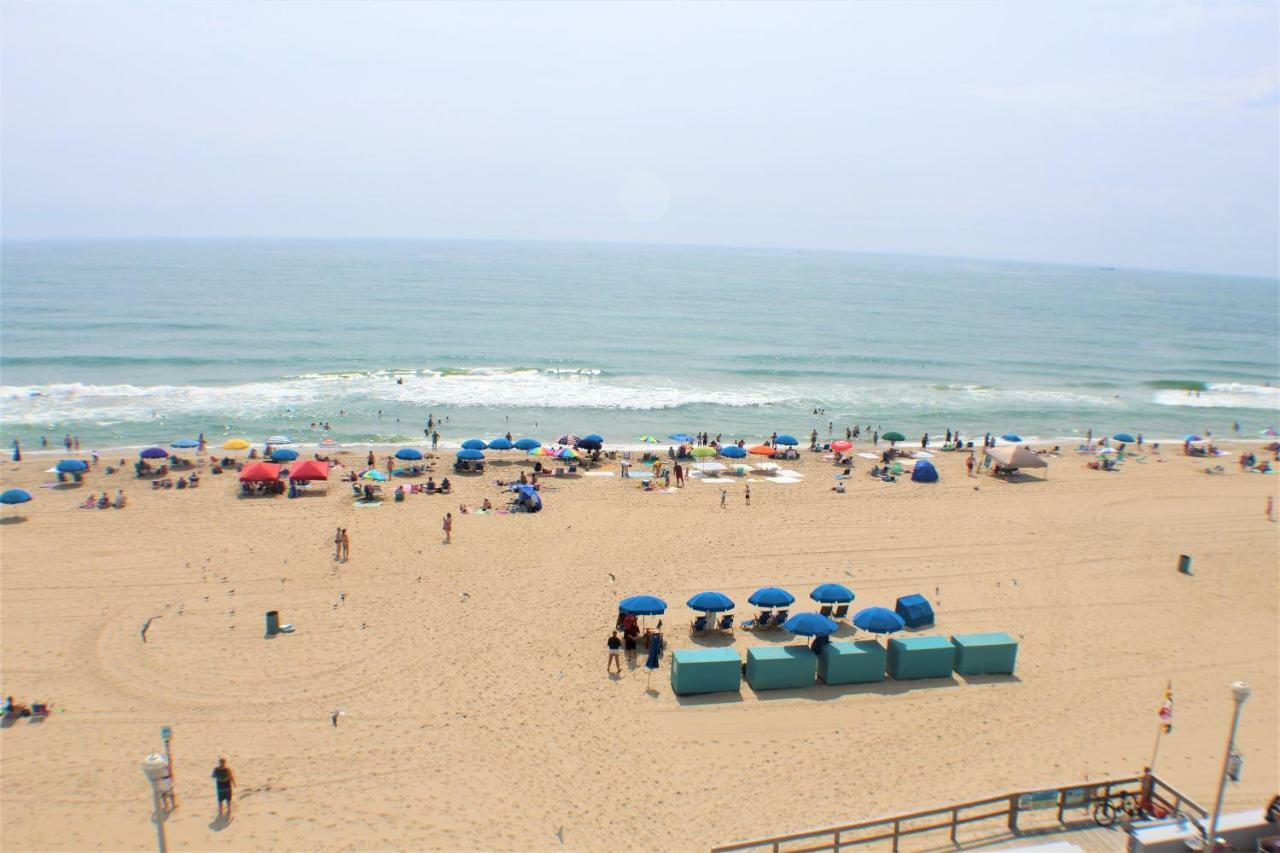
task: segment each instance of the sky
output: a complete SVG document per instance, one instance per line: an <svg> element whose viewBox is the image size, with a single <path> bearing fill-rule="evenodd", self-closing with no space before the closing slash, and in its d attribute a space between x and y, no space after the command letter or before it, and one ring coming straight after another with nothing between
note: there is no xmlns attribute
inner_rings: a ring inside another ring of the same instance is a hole
<svg viewBox="0 0 1280 853"><path fill-rule="evenodd" d="M569 3L60 2L3 0L0 226L5 237L407 237L722 244L1001 258L1269 276L1280 274L1280 97L1277 80L1280 4L1231 2Z"/></svg>

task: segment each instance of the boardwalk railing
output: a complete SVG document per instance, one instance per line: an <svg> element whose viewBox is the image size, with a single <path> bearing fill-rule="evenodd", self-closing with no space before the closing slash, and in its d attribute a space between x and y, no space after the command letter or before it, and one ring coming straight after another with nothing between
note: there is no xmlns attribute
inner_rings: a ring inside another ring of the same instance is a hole
<svg viewBox="0 0 1280 853"><path fill-rule="evenodd" d="M892 849L897 853L904 837L947 830L952 846L958 845L958 834L963 827L983 822L1002 821L1008 834L1018 834L1020 815L1044 815L1051 809L1056 809L1056 824L1066 825L1068 811L1084 810L1083 820L1094 804L1127 794L1141 798L1142 778L1133 777L1042 790L1017 792L923 811L804 832L730 844L713 848L712 853L766 849L778 853L816 853L820 851L835 851L875 842L892 841ZM1207 810L1152 775L1150 800L1172 816L1187 814L1194 818L1207 818ZM1041 820L1035 830L1042 831L1053 826Z"/></svg>

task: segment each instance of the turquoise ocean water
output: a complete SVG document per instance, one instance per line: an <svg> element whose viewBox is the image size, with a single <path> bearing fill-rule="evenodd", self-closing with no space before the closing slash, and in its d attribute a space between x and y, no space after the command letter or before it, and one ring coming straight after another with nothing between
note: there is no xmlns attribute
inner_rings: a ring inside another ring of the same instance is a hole
<svg viewBox="0 0 1280 853"><path fill-rule="evenodd" d="M333 437L347 443L419 440L428 414L450 418L440 433L447 442L510 431L547 440L567 431L602 433L610 443L698 430L745 438L859 423L917 434L1006 432L1045 439L1124 430L1168 438L1190 431L1257 436L1280 419L1280 310L1277 281L1006 262L783 250L482 242L211 241L5 242L0 270L0 434L31 449L71 431L90 447L163 443L204 432L212 440L283 433L306 443L323 437L310 423L330 422Z"/></svg>

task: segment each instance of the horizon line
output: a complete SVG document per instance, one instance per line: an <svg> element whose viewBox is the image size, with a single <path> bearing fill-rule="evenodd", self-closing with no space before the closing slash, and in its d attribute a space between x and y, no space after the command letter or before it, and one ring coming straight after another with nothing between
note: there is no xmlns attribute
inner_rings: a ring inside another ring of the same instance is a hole
<svg viewBox="0 0 1280 853"><path fill-rule="evenodd" d="M886 256L1053 266L1110 271L1150 272L1184 276L1206 275L1271 283L1280 282L1280 269L1272 276L1201 269L1179 269L1135 266L1098 262L1049 260L905 251L773 245L749 245L730 243L668 242L637 240L545 239L502 237L440 237L409 235L313 236L291 235L73 235L11 236L0 233L0 243L79 242L251 241L276 242L376 241L540 244L563 245L638 246L662 248L709 249L728 249L754 251Z"/></svg>

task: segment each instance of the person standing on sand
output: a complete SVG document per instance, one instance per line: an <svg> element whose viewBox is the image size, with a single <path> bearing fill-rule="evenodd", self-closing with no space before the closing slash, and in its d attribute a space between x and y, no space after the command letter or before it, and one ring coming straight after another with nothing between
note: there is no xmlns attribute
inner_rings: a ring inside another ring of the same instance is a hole
<svg viewBox="0 0 1280 853"><path fill-rule="evenodd" d="M342 536L343 532L341 527L336 528L333 540L335 547L335 561L341 560L342 548Z"/></svg>
<svg viewBox="0 0 1280 853"><path fill-rule="evenodd" d="M1276 521L1275 510L1274 496L1268 496L1266 504L1266 516L1269 521L1274 522Z"/></svg>
<svg viewBox="0 0 1280 853"><path fill-rule="evenodd" d="M613 670L615 663L617 673L621 675L621 659L620 652L622 644L616 630L614 630L607 642L608 654L607 673Z"/></svg>
<svg viewBox="0 0 1280 853"><path fill-rule="evenodd" d="M346 563L349 559L350 541L347 529L342 527L341 532L341 543L342 561Z"/></svg>
<svg viewBox="0 0 1280 853"><path fill-rule="evenodd" d="M749 483L744 483L744 495L746 505L749 509L751 501L751 492Z"/></svg>
<svg viewBox="0 0 1280 853"><path fill-rule="evenodd" d="M879 434L877 429L877 431L873 432L873 445L878 445Z"/></svg>
<svg viewBox="0 0 1280 853"><path fill-rule="evenodd" d="M682 488L684 485L684 469L678 461L674 466L674 470L677 486Z"/></svg>
<svg viewBox="0 0 1280 853"><path fill-rule="evenodd" d="M921 444L921 449L923 450L927 449L928 441L928 434L929 433L925 432L922 437Z"/></svg>
<svg viewBox="0 0 1280 853"><path fill-rule="evenodd" d="M967 476L972 477L974 476L975 458L974 453L970 452L965 463L967 471Z"/></svg>
<svg viewBox="0 0 1280 853"><path fill-rule="evenodd" d="M226 807L226 816L230 819L232 812L232 790L236 784L233 772L227 765L225 757L220 757L218 764L213 770L211 776L215 781L218 806L218 815L222 816L224 802Z"/></svg>
<svg viewBox="0 0 1280 853"><path fill-rule="evenodd" d="M722 510L728 508L726 507L727 495L727 490L721 488L720 493L720 507Z"/></svg>
<svg viewBox="0 0 1280 853"><path fill-rule="evenodd" d="M445 544L451 544L451 533L453 524L451 513L447 513L443 520L442 526L445 536Z"/></svg>

